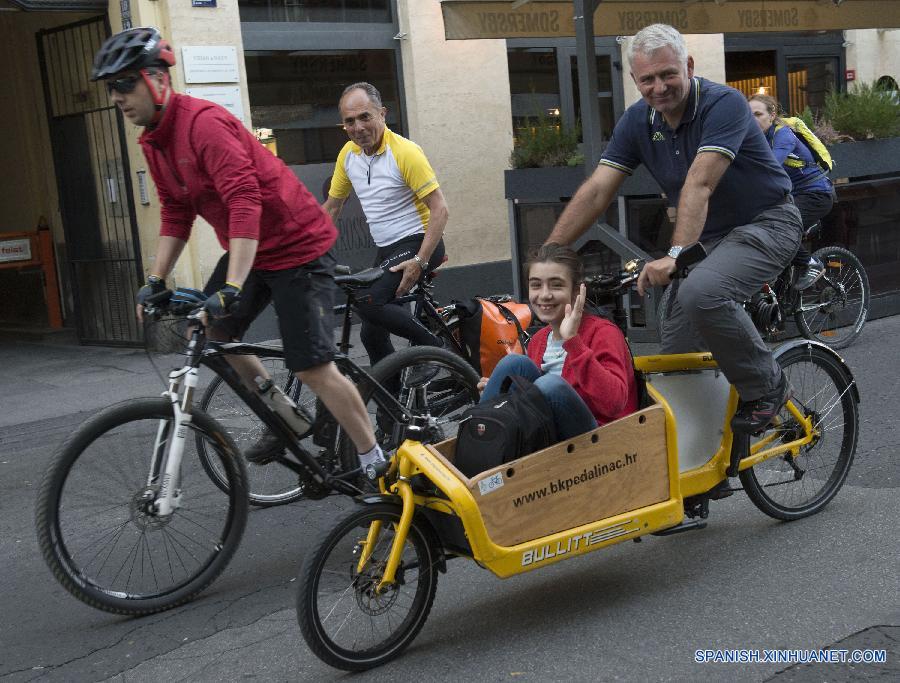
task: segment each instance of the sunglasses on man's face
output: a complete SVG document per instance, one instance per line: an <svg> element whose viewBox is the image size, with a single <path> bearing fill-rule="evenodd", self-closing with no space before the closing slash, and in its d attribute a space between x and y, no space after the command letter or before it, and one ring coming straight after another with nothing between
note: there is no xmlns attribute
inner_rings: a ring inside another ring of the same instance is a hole
<svg viewBox="0 0 900 683"><path fill-rule="evenodd" d="M123 94L128 94L134 91L141 76L137 75L134 75L106 81L106 86L109 94L116 92Z"/></svg>

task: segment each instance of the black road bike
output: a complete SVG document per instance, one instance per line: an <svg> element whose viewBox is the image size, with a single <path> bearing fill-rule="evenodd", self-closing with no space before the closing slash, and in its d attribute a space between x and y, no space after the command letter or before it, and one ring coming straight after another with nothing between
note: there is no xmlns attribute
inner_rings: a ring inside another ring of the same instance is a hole
<svg viewBox="0 0 900 683"><path fill-rule="evenodd" d="M283 349L266 345L208 342L204 323L193 310L186 316L192 326L183 366L169 373L169 387L161 398L131 399L105 409L79 427L54 455L38 493L36 516L37 536L43 556L57 580L73 595L92 607L120 614L141 615L166 610L192 600L222 573L240 543L248 512L248 475L239 449L228 429L193 403L201 365L210 368L249 409L257 420L283 438L287 451L274 461L289 472L305 497L320 498L332 493L358 496L363 482L355 451L330 414L319 404L308 433L297 435L277 413L271 410L256 391L248 389L226 360L229 355L250 354L282 363ZM430 411L431 386L442 381L440 410L461 409L477 400L477 375L462 359L443 349L416 346L387 358L367 373L345 355L337 354L334 361L340 371L357 385L380 429L379 438L388 455L402 442L407 424L418 417L417 438L443 439L442 420ZM168 303L165 293L145 308L148 316L186 313ZM401 377L400 399L383 387L383 380ZM325 444L311 453L307 443Z"/></svg>

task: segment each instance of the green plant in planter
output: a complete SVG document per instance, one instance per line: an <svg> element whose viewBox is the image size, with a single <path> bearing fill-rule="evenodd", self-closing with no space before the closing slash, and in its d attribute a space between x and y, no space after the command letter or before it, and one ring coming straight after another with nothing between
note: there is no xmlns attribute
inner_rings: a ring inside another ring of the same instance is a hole
<svg viewBox="0 0 900 683"><path fill-rule="evenodd" d="M524 127L518 131L516 143L510 159L513 168L530 168L564 166L573 166L583 163L583 156L578 151L578 139L580 132L580 122L572 129L565 129L556 121L543 114L539 114L535 120L526 119Z"/></svg>
<svg viewBox="0 0 900 683"><path fill-rule="evenodd" d="M872 84L857 83L849 93L829 92L826 96L823 117L832 124L833 128L841 134L859 140L890 137L900 134L900 107L893 96Z"/></svg>
<svg viewBox="0 0 900 683"><path fill-rule="evenodd" d="M823 144L830 145L846 141L852 141L853 137L841 133L836 130L832 123L821 114L816 114L807 106L803 111L796 114L807 126Z"/></svg>

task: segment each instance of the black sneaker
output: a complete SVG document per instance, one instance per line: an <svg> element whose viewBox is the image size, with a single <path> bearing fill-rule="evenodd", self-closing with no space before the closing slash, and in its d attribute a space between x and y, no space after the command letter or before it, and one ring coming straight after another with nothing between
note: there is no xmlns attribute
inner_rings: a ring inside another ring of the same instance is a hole
<svg viewBox="0 0 900 683"><path fill-rule="evenodd" d="M817 282L824 274L825 270L824 264L819 260L815 258L810 258L808 266L799 276L794 287L799 291L807 289Z"/></svg>
<svg viewBox="0 0 900 683"><path fill-rule="evenodd" d="M731 427L733 431L755 434L765 430L775 419L783 407L793 394L792 388L783 372L777 387L774 391L755 400L746 402L741 402L737 411L731 421Z"/></svg>
<svg viewBox="0 0 900 683"><path fill-rule="evenodd" d="M259 439L244 452L244 456L247 461L256 465L264 465L270 463L283 453L285 448L282 439L269 429L267 428Z"/></svg>

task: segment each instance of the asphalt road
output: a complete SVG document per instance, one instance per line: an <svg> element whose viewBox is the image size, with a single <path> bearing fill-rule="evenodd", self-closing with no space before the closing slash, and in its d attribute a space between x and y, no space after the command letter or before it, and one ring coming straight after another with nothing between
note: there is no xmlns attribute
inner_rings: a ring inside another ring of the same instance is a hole
<svg viewBox="0 0 900 683"><path fill-rule="evenodd" d="M358 679L686 681L840 681L900 678L900 511L896 502L900 480L898 409L900 317L870 322L860 340L844 354L860 385L862 429L855 463L846 486L821 514L786 525L763 516L742 493L713 504L707 530L624 544L504 581L464 560L454 560L440 578L435 606L422 632L401 658ZM141 619L119 618L82 605L56 584L38 554L33 519L35 490L55 446L94 409L119 397L157 394L152 368L135 352L37 346L0 349L8 361L0 375L5 417L0 424L0 681L300 680L327 680L344 676L315 659L302 641L294 612L296 570L313 536L331 527L350 502L335 498L252 512L241 547L224 575L196 601L176 610ZM694 662L697 649L823 648L886 648L886 665L703 664Z"/></svg>

